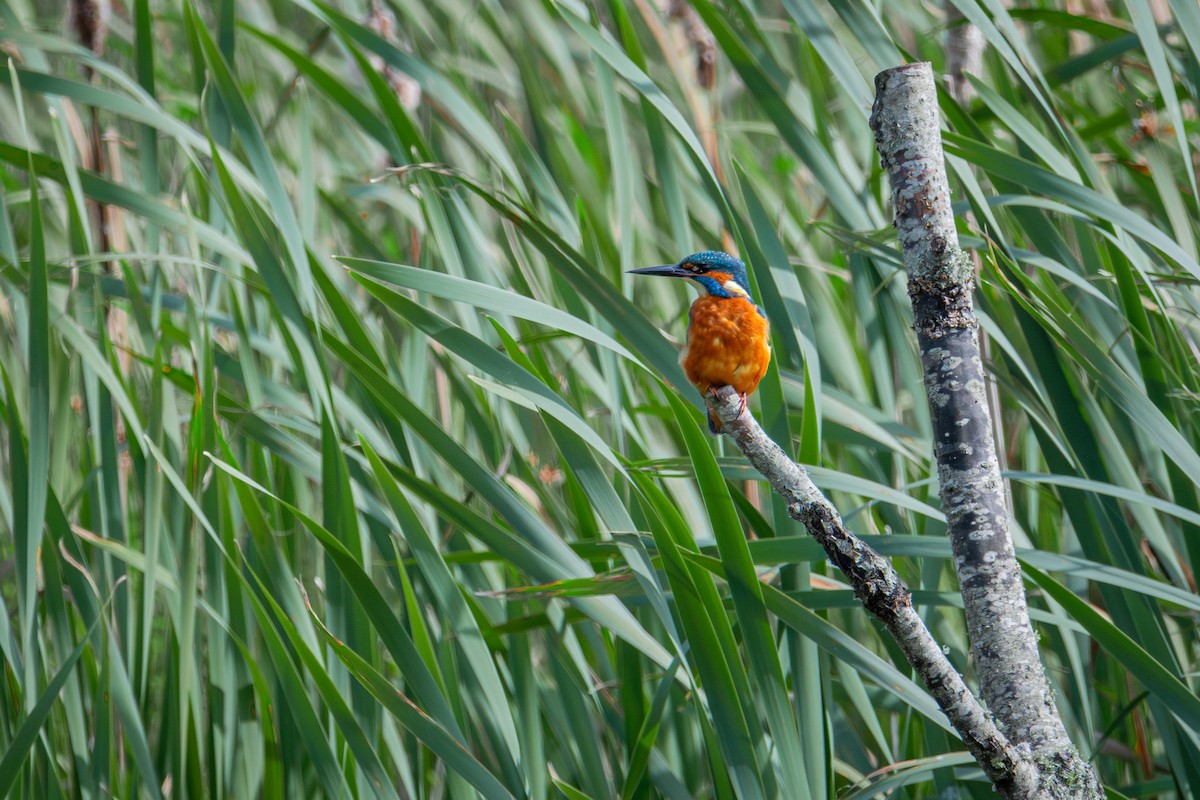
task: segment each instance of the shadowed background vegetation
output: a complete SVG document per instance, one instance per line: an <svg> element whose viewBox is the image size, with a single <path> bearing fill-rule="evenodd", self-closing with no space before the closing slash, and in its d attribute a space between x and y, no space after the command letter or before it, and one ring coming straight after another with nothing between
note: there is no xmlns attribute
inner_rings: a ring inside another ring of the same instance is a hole
<svg viewBox="0 0 1200 800"><path fill-rule="evenodd" d="M742 254L773 326L775 363L752 405L770 434L791 447L856 530L893 558L954 664L973 676L937 493L927 413L905 284L867 117L875 71L918 58L942 70L945 17L932 3L695 1L688 11L635 2L219 2L129 0L83 41L64 3L0 2L0 419L0 793L23 797L840 797L988 797L990 790L930 699L836 573L743 463L712 438L675 358L689 296L669 281L632 280L623 270L718 247ZM1073 738L1111 787L1130 797L1195 797L1200 791L1195 572L1200 561L1195 116L1200 76L1200 11L1191 3L954 2L989 42L975 98L963 106L944 95L945 140L965 244L980 255L979 304L996 384L1015 530L1047 667Z"/></svg>

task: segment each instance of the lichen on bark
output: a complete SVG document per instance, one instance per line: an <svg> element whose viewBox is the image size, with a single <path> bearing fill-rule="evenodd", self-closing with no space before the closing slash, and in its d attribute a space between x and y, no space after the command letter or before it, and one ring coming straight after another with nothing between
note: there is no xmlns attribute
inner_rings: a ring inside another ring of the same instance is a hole
<svg viewBox="0 0 1200 800"><path fill-rule="evenodd" d="M978 323L973 307L974 270L969 257L959 245L942 151L937 92L929 63L901 65L876 76L877 93L870 120L880 158L892 190L897 234L902 248L929 408L942 500L964 602L964 612L982 695L1006 735L1018 746L1029 749L1040 768L1036 793L1022 796L1057 797L1068 782L1077 789L1082 778L1087 789L1074 797L1104 797L1096 772L1081 757L1067 734L1039 657L1036 634L1030 620L1019 566L1008 530L1008 512L986 395L986 378L978 340ZM1047 770L1046 764L1061 764L1063 769Z"/></svg>
<svg viewBox="0 0 1200 800"><path fill-rule="evenodd" d="M786 502L789 515L803 524L810 535L823 547L830 561L847 577L859 602L881 622L998 791L1005 797L1036 797L1037 769L1027 754L1012 745L954 667L915 610L910 593L889 561L847 529L838 513L811 480L805 470L768 437L750 413L744 410L736 391L725 385L708 398L709 411L721 421L721 431L732 439L751 463Z"/></svg>

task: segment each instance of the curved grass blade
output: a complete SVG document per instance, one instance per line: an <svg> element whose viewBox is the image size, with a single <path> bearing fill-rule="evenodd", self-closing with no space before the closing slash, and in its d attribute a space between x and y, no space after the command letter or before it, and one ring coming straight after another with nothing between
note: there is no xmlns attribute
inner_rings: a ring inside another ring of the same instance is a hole
<svg viewBox="0 0 1200 800"><path fill-rule="evenodd" d="M331 533L296 507L277 496L233 466L214 458L209 458L214 465L242 484L286 507L305 528L316 537L340 574L354 593L420 701L438 723L458 740L465 741L465 737L459 728L449 704L442 693L441 688L417 652L415 644L393 613L381 592L345 545Z"/></svg>
<svg viewBox="0 0 1200 800"><path fill-rule="evenodd" d="M886 773L885 777L869 782L865 778L862 785L843 796L841 800L867 800L885 795L894 790L931 780L934 770L975 765L975 761L969 753L960 752L937 755L908 761L875 771L874 775Z"/></svg>
<svg viewBox="0 0 1200 800"><path fill-rule="evenodd" d="M459 131L474 141L479 151L495 162L506 178L519 192L523 191L523 179L506 147L489 122L462 94L452 82L420 60L394 46L372 30L351 19L327 4L308 0L295 0L296 4L306 9L333 27L344 39L373 53L395 68L417 80L422 85L422 91L437 99L440 106L455 122Z"/></svg>
<svg viewBox="0 0 1200 800"><path fill-rule="evenodd" d="M1200 699L1174 674L1092 606L1081 599L1049 575L1025 563L1025 570L1030 579L1051 596L1077 621L1086 628L1090 636L1107 652L1116 659L1153 695L1163 702L1175 717L1196 735L1200 735Z"/></svg>
<svg viewBox="0 0 1200 800"><path fill-rule="evenodd" d="M237 85L230 66L198 17L192 3L185 3L185 12L193 15L193 22L208 68L208 74L224 106L245 150L255 175L261 183L272 212L272 219L279 226L289 257L290 265L298 281L297 294L307 311L316 314L316 300L305 243L296 214L265 141L245 99Z"/></svg>
<svg viewBox="0 0 1200 800"><path fill-rule="evenodd" d="M450 436L427 414L412 403L389 378L332 337L326 337L326 346L336 353L359 377L364 387L407 422L415 433L427 442L439 455L531 544L557 565L558 574L542 575L541 580L554 580L564 577L581 577L592 574L591 568L580 558L517 498L513 491ZM573 601L597 622L639 649L656 663L664 667L672 661L667 652L614 598L593 598Z"/></svg>
<svg viewBox="0 0 1200 800"><path fill-rule="evenodd" d="M310 607L309 612L313 622L328 644L354 677L408 730L414 734L445 762L448 768L455 770L477 788L485 798L500 800L516 797L453 736L435 720L428 716L414 703L391 685L389 681L356 653L335 637Z"/></svg>
<svg viewBox="0 0 1200 800"><path fill-rule="evenodd" d="M391 264L359 258L337 256L337 260L352 270L371 278L445 299L498 313L502 313L559 329L609 349L641 366L641 361L623 345L604 332L582 319L561 309L509 290L456 276L399 264Z"/></svg>
<svg viewBox="0 0 1200 800"><path fill-rule="evenodd" d="M358 442L370 464L375 479L396 518L430 590L436 598L454 635L457 646L462 649L465 659L479 686L480 696L490 703L493 717L507 740L511 758L520 764L522 750L512 709L507 700L509 696L500 677L482 631L462 591L461 585L449 568L440 550L384 463L361 435Z"/></svg>
<svg viewBox="0 0 1200 800"><path fill-rule="evenodd" d="M1108 221L1156 248L1200 281L1200 264L1171 238L1126 206L1089 188L1055 174L1027 160L1007 154L972 139L945 131L943 137L947 153L959 156L991 173L1069 205L1102 220Z"/></svg>

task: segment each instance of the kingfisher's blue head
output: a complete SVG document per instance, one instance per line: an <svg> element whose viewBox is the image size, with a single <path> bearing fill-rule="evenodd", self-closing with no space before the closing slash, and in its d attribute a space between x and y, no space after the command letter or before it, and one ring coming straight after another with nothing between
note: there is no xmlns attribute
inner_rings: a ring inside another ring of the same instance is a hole
<svg viewBox="0 0 1200 800"><path fill-rule="evenodd" d="M728 298L735 297L752 298L745 265L738 258L720 251L704 251L686 257L677 264L629 270L633 274L654 275L688 279L703 292L709 295Z"/></svg>

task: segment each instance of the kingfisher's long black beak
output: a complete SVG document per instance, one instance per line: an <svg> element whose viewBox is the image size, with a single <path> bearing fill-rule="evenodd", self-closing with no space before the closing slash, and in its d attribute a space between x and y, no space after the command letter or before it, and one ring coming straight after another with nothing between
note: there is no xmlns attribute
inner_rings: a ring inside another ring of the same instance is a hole
<svg viewBox="0 0 1200 800"><path fill-rule="evenodd" d="M692 273L676 265L671 265L653 266L630 270L628 274L635 274L657 276L676 277L681 278L692 277Z"/></svg>

